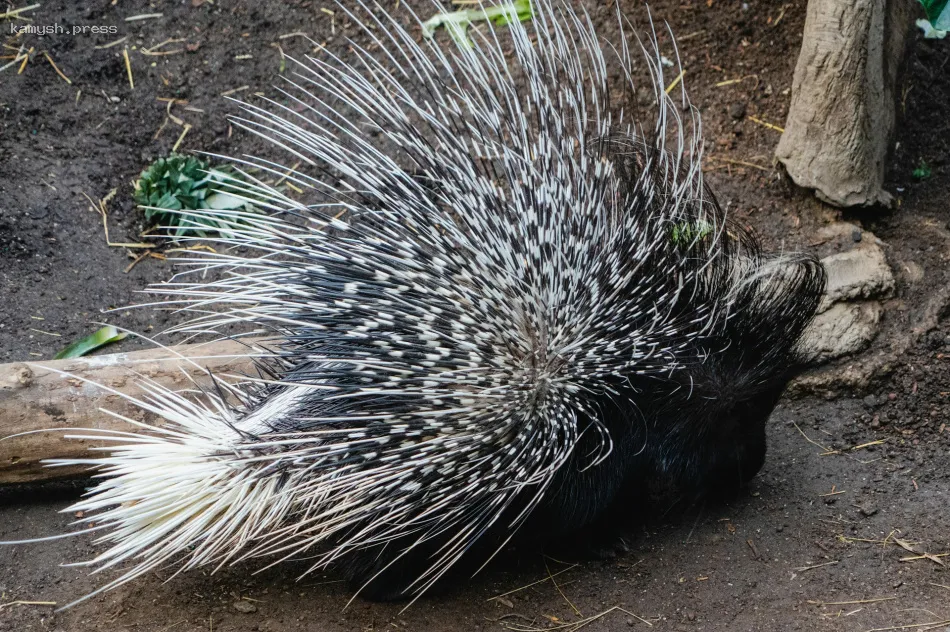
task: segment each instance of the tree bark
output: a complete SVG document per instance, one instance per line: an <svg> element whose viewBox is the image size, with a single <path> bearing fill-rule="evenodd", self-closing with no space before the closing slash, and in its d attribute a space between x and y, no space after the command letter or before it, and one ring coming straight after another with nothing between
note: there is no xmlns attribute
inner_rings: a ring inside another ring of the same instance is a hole
<svg viewBox="0 0 950 632"><path fill-rule="evenodd" d="M89 448L106 443L65 438L67 428L93 428L135 431L133 426L101 411L102 408L135 420L161 425L161 421L106 388L130 395L140 393L136 373L171 389L186 389L193 386L189 377L208 385L206 368L218 374L232 373L249 374L253 369L251 358L253 351L247 345L232 341L220 341L215 343L187 345L173 348L179 353L194 360L201 368L178 359L175 354L160 349L76 359L4 364L0 365L0 484L35 482L81 476L89 471L83 467L46 467L40 462L45 459L78 458L88 455Z"/></svg>
<svg viewBox="0 0 950 632"><path fill-rule="evenodd" d="M883 187L886 164L896 128L897 101L900 88L898 79L912 22L914 3L909 0L809 0L801 52L794 73L790 109L785 128L775 155L796 185L814 190L822 201L841 207L890 204L893 198Z"/></svg>

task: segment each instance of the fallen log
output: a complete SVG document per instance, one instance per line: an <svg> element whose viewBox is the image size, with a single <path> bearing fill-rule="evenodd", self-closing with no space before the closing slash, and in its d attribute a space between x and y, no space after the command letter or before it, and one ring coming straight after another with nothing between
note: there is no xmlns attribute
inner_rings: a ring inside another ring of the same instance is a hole
<svg viewBox="0 0 950 632"><path fill-rule="evenodd" d="M178 346L171 350L155 349L74 359L0 364L0 484L31 483L89 475L85 467L46 467L40 462L46 459L79 458L88 455L89 448L105 442L67 439L61 430L68 428L94 428L126 431L135 430L129 424L102 411L108 410L135 420L161 425L161 419L140 409L111 390L130 395L141 393L136 381L136 373L172 390L194 388L189 378L208 384L207 369L216 373L249 374L253 371L249 342L226 341ZM181 360L182 356L192 359L194 363ZM34 432L46 429L53 432Z"/></svg>

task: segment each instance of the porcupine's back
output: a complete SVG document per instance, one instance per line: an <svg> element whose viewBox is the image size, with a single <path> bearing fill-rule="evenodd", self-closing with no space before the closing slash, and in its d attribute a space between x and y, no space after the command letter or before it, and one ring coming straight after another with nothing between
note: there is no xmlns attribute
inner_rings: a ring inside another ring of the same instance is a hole
<svg viewBox="0 0 950 632"><path fill-rule="evenodd" d="M237 124L279 145L304 166L288 176L295 185L319 190L331 203L309 208L260 182L247 190L270 215L233 213L233 236L220 242L252 248L256 255L203 255L190 263L228 271L220 282L180 280L155 289L198 314L182 331L216 331L234 322L257 323L272 333L277 356L261 363L269 379L193 400L153 387L143 404L172 423L139 438L113 435L118 445L112 455L85 461L102 469L107 478L72 508L108 531L94 567L132 565L103 591L173 560L183 569L252 558L315 557L313 569L339 561L358 586L379 597L419 595L460 562L479 565L530 520L533 537L557 537L595 522L615 500L652 476L703 492L712 485L735 485L758 470L762 427L792 365L794 344L816 308L824 277L813 261L801 258L765 259L744 232L729 224L702 182L695 110L685 126L664 87L659 54L644 56L658 99L649 130L612 102L608 63L589 22L558 2L535 0L533 21L474 33L475 47L446 50L416 37L379 10L350 13L373 44L354 48L353 61L309 59L266 108L246 103ZM611 60L629 81L631 61L623 41ZM248 162L278 175L287 169L258 159Z"/></svg>

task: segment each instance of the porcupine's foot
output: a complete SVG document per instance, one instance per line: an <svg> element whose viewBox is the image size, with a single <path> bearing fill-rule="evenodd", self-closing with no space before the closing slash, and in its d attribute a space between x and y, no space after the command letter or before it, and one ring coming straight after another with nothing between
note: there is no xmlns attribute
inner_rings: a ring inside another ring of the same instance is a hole
<svg viewBox="0 0 950 632"><path fill-rule="evenodd" d="M560 559L575 561L595 560L606 561L617 559L630 551L630 544L635 536L632 530L632 523L628 518L617 512L612 511L594 523L553 541L549 546L545 547L546 552Z"/></svg>
<svg viewBox="0 0 950 632"><path fill-rule="evenodd" d="M628 485L599 516L590 523L552 540L550 545L544 548L547 552L557 557L574 561L597 560L605 561L617 559L630 551L630 545L636 537L635 530L641 520L637 516L642 516L643 508L647 506L649 500L647 496L637 491L637 485Z"/></svg>
<svg viewBox="0 0 950 632"><path fill-rule="evenodd" d="M621 528L611 528L606 532L601 528L592 528L583 530L558 542L548 549L550 553L560 558L575 561L593 560L604 561L614 560L630 551L630 543L634 536L628 531Z"/></svg>

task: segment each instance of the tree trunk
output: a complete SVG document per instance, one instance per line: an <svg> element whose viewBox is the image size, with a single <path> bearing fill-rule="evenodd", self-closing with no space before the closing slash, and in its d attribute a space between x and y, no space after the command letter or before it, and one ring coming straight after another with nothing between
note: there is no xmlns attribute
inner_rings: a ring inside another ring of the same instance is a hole
<svg viewBox="0 0 950 632"><path fill-rule="evenodd" d="M882 189L888 155L893 143L899 90L898 73L903 60L915 3L910 0L809 0L802 47L794 74L789 115L775 155L798 186L815 190L820 199L838 207L891 204L891 195Z"/></svg>
<svg viewBox="0 0 950 632"><path fill-rule="evenodd" d="M134 420L158 424L162 421L107 389L130 395L140 394L135 373L172 389L186 389L192 386L189 376L207 385L206 368L218 374L249 373L253 369L250 357L254 351L244 344L232 341L174 347L175 351L193 359L199 366L178 360L176 355L165 350L150 350L77 359L5 364L0 365L0 484L34 482L79 476L88 471L85 467L43 467L43 459L78 458L89 455L89 448L106 442L66 439L66 428L93 428L135 431L133 426L100 410L105 409Z"/></svg>

